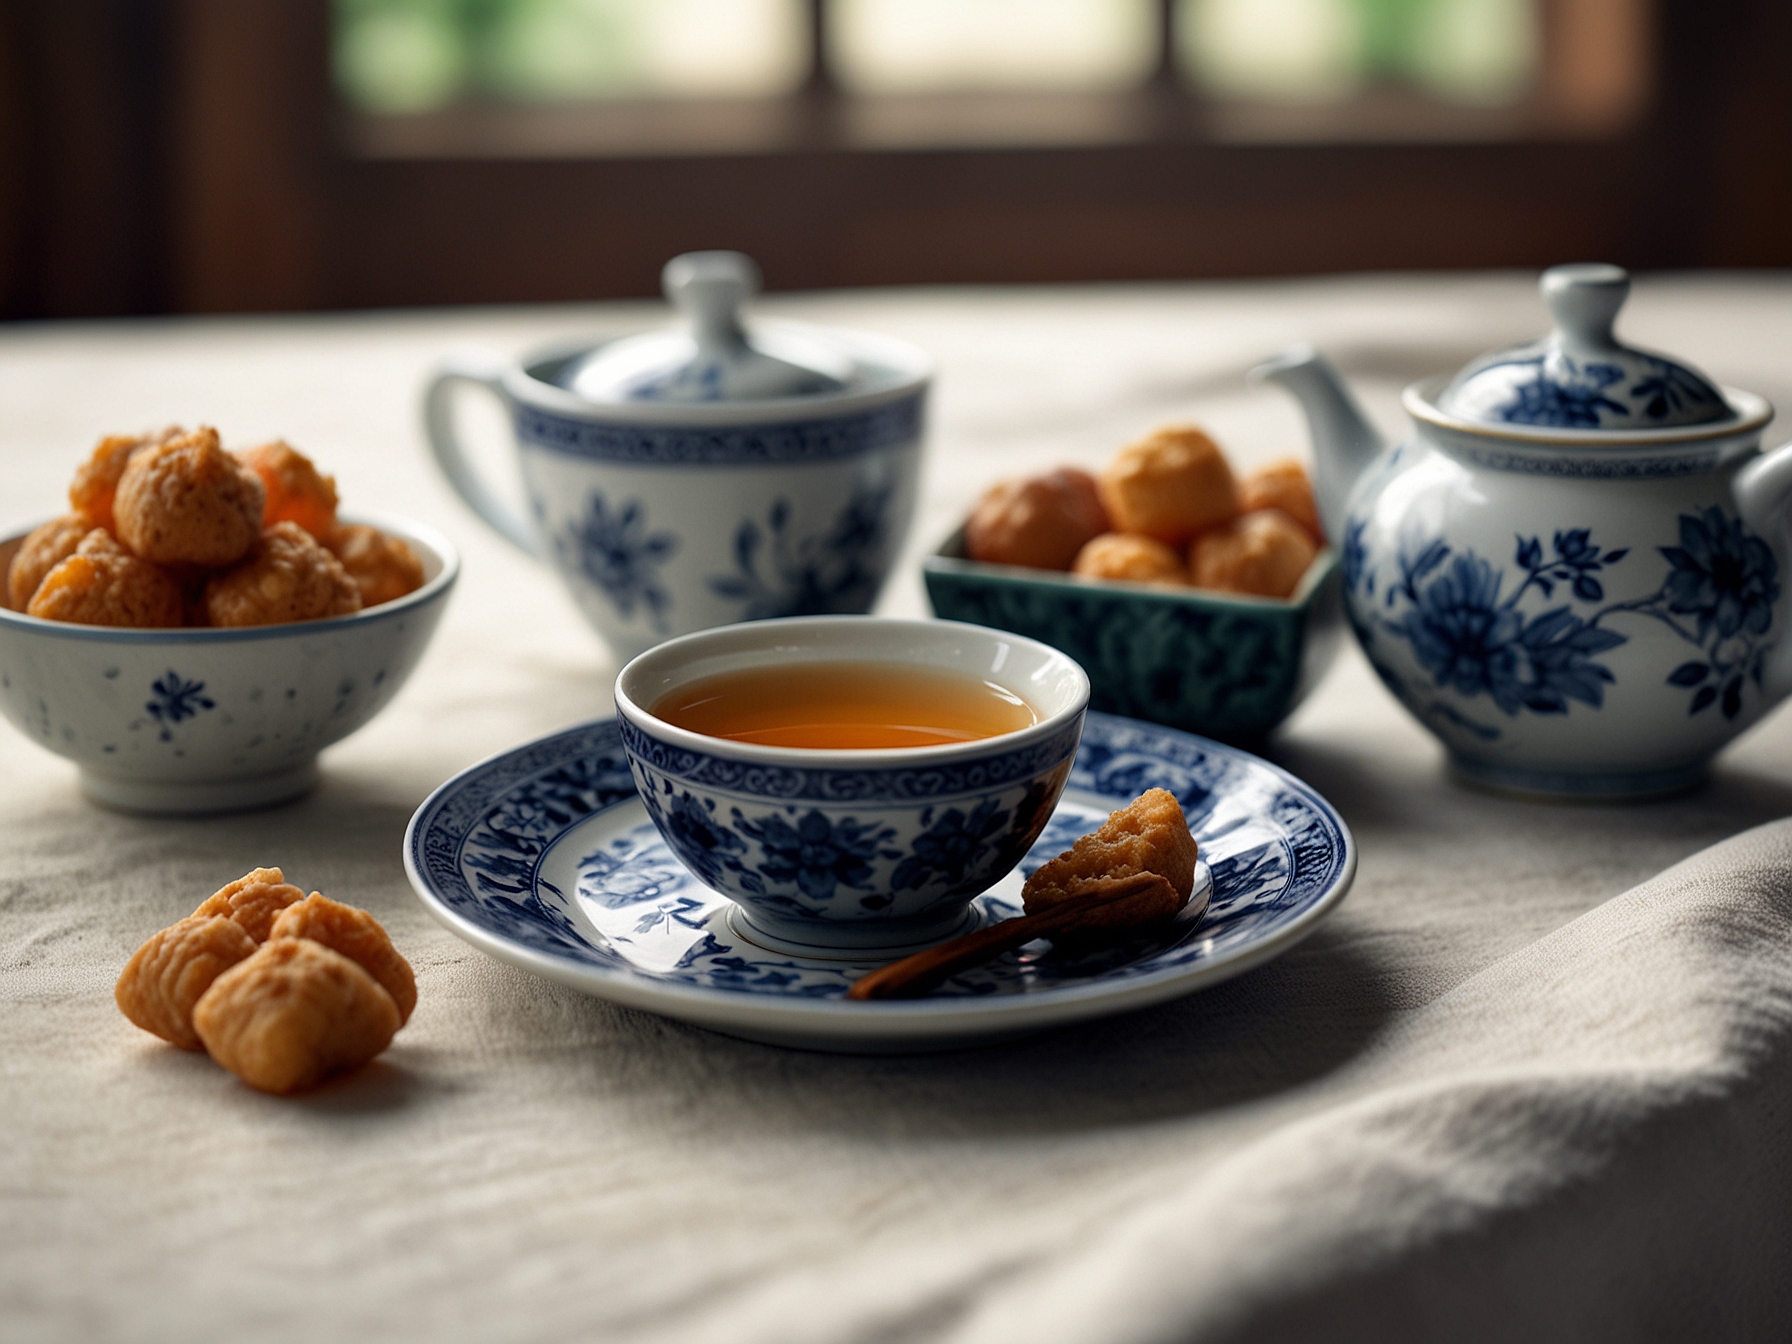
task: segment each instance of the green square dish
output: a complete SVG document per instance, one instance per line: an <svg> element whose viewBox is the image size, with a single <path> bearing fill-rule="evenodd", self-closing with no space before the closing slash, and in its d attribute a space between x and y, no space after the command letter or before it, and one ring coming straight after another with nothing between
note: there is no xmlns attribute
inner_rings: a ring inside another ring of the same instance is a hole
<svg viewBox="0 0 1792 1344"><path fill-rule="evenodd" d="M1081 578L1071 574L976 562L965 558L962 529L923 561L924 579L935 615L1010 631L1048 643L1080 662L1091 680L1093 708L1232 741L1260 738L1289 714L1324 673L1336 651L1342 631L1339 568L1334 551L1322 550L1290 600Z"/></svg>

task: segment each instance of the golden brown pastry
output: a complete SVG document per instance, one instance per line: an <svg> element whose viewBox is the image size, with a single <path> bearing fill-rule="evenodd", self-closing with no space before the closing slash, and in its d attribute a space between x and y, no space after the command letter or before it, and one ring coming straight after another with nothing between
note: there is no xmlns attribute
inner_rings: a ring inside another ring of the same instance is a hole
<svg viewBox="0 0 1792 1344"><path fill-rule="evenodd" d="M989 489L978 502L965 528L966 554L973 560L1051 570L1067 570L1083 545L1109 527L1093 476L1071 467L1034 478L1001 482Z"/></svg>
<svg viewBox="0 0 1792 1344"><path fill-rule="evenodd" d="M293 522L281 521L266 529L256 547L235 567L210 579L205 588L204 603L208 623L217 627L244 627L304 621L354 613L362 607L358 587L338 559L314 540L310 534Z"/></svg>
<svg viewBox="0 0 1792 1344"><path fill-rule="evenodd" d="M1089 541L1077 555L1072 568L1074 573L1087 577L1138 582L1152 582L1182 585L1188 582L1187 572L1178 553L1162 542L1148 536L1117 533L1106 533Z"/></svg>
<svg viewBox="0 0 1792 1344"><path fill-rule="evenodd" d="M193 1024L193 1008L223 972L255 952L255 943L233 919L213 915L193 915L153 935L130 957L115 986L115 1001L132 1023L183 1049L198 1051L203 1046Z"/></svg>
<svg viewBox="0 0 1792 1344"><path fill-rule="evenodd" d="M8 601L13 610L24 611L44 578L53 568L75 552L80 543L96 526L84 513L74 512L54 519L29 533L15 553L8 570Z"/></svg>
<svg viewBox="0 0 1792 1344"><path fill-rule="evenodd" d="M179 582L163 568L132 555L103 530L92 529L74 551L46 574L25 609L34 617L80 624L145 628L176 627L182 623L182 591Z"/></svg>
<svg viewBox="0 0 1792 1344"><path fill-rule="evenodd" d="M363 1066L385 1049L400 1026L398 1010L389 994L354 960L304 937L273 939L217 977L193 1009L193 1028L213 1060L259 1090L283 1095L310 1088L330 1076Z"/></svg>
<svg viewBox="0 0 1792 1344"><path fill-rule="evenodd" d="M113 506L118 538L138 556L158 563L219 567L234 564L250 550L260 534L265 491L259 478L222 449L215 429L205 428L134 451L119 480Z"/></svg>
<svg viewBox="0 0 1792 1344"><path fill-rule="evenodd" d="M1268 508L1279 508L1296 522L1318 543L1323 545L1325 540L1310 480L1304 466L1295 459L1284 459L1267 465L1248 476L1239 484L1240 513L1249 513Z"/></svg>
<svg viewBox="0 0 1792 1344"><path fill-rule="evenodd" d="M88 459L78 467L68 492L72 509L92 520L92 525L115 532L114 499L118 484L131 457L141 448L180 436L184 432L177 427L170 427L160 432L140 435L113 435L102 439Z"/></svg>
<svg viewBox="0 0 1792 1344"><path fill-rule="evenodd" d="M1100 496L1115 531L1148 535L1174 547L1183 547L1195 535L1230 519L1238 512L1237 488L1230 466L1218 446L1205 432L1194 426L1168 426L1122 449L1098 479Z"/></svg>
<svg viewBox="0 0 1792 1344"><path fill-rule="evenodd" d="M1078 927L1071 941L1080 946L1099 945L1110 928L1121 936L1132 936L1144 924L1173 917L1192 893L1197 847L1176 797L1161 789L1150 789L1126 807L1113 812L1099 829L1078 839L1071 849L1042 865L1023 886L1024 911L1034 915L1060 901L1150 872L1163 880L1108 906L1097 907Z"/></svg>
<svg viewBox="0 0 1792 1344"><path fill-rule="evenodd" d="M290 521L299 525L322 543L335 528L338 498L333 477L322 475L310 460L281 439L234 454L238 460L261 480L266 495L261 524L263 528L280 521Z"/></svg>
<svg viewBox="0 0 1792 1344"><path fill-rule="evenodd" d="M1280 598L1291 595L1318 552L1317 545L1307 531L1279 508L1255 511L1197 538L1190 552L1190 581L1197 587Z"/></svg>
<svg viewBox="0 0 1792 1344"><path fill-rule="evenodd" d="M330 900L315 891L309 897L282 910L272 924L271 939L307 938L343 954L367 972L391 997L398 1011L400 1026L408 1020L417 1000L414 974L407 960L397 952L383 928L369 912Z"/></svg>
<svg viewBox="0 0 1792 1344"><path fill-rule="evenodd" d="M286 882L281 868L273 867L256 869L225 886L201 903L194 912L196 916L221 916L234 920L257 945L268 940L276 918L283 910L305 898L301 889Z"/></svg>
<svg viewBox="0 0 1792 1344"><path fill-rule="evenodd" d="M404 540L365 525L342 524L335 527L325 542L326 546L340 561L357 586L363 608L375 606L401 597L422 586L425 577L422 564Z"/></svg>

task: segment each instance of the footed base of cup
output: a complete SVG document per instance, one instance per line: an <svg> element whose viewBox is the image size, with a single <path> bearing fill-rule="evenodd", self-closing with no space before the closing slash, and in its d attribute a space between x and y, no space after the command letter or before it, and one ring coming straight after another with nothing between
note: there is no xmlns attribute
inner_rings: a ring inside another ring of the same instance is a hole
<svg viewBox="0 0 1792 1344"><path fill-rule="evenodd" d="M860 962L897 959L926 949L947 939L971 932L983 922L974 906L953 913L944 919L921 923L869 921L817 928L819 921L773 921L737 905L727 910L727 924L735 935L768 950L806 958Z"/></svg>
<svg viewBox="0 0 1792 1344"><path fill-rule="evenodd" d="M81 790L93 801L117 810L148 815L203 815L255 810L294 800L314 788L320 776L315 758L288 770L239 780L192 782L161 781L106 774L83 768L80 773Z"/></svg>
<svg viewBox="0 0 1792 1344"><path fill-rule="evenodd" d="M1568 801L1613 801L1659 797L1683 792L1698 785L1707 776L1707 762L1654 771L1607 773L1588 773L1530 770L1486 764L1451 755L1452 768L1471 783L1497 792Z"/></svg>

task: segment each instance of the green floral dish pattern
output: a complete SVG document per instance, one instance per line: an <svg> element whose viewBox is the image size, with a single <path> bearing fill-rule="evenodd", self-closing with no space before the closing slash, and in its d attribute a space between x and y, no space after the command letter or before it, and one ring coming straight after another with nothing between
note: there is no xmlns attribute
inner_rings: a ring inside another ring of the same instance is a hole
<svg viewBox="0 0 1792 1344"><path fill-rule="evenodd" d="M936 616L1007 630L1042 641L1077 659L1091 679L1093 708L1234 742L1261 737L1290 714L1329 664L1343 631L1338 569L1333 551L1323 551L1290 601L1082 579L1071 575L966 560L960 531L923 561L924 580Z"/></svg>

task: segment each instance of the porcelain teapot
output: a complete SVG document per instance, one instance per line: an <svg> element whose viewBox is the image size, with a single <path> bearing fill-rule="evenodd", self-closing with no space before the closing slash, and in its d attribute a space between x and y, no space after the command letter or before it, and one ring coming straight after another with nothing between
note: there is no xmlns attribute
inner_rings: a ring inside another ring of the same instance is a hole
<svg viewBox="0 0 1792 1344"><path fill-rule="evenodd" d="M1384 445L1331 365L1310 347L1296 347L1252 374L1292 391L1309 417L1315 446L1315 490L1323 523L1341 554L1347 612L1380 679L1443 744L1462 775L1497 788L1551 795L1626 797L1671 792L1699 781L1714 754L1792 691L1791 587L1786 584L1792 443L1763 456L1759 437L1774 413L1763 397L1714 384L1685 363L1621 344L1612 329L1630 280L1617 266L1585 264L1550 268L1540 283L1555 329L1542 339L1480 357L1453 376L1417 381L1402 394L1414 432L1396 447Z"/></svg>

